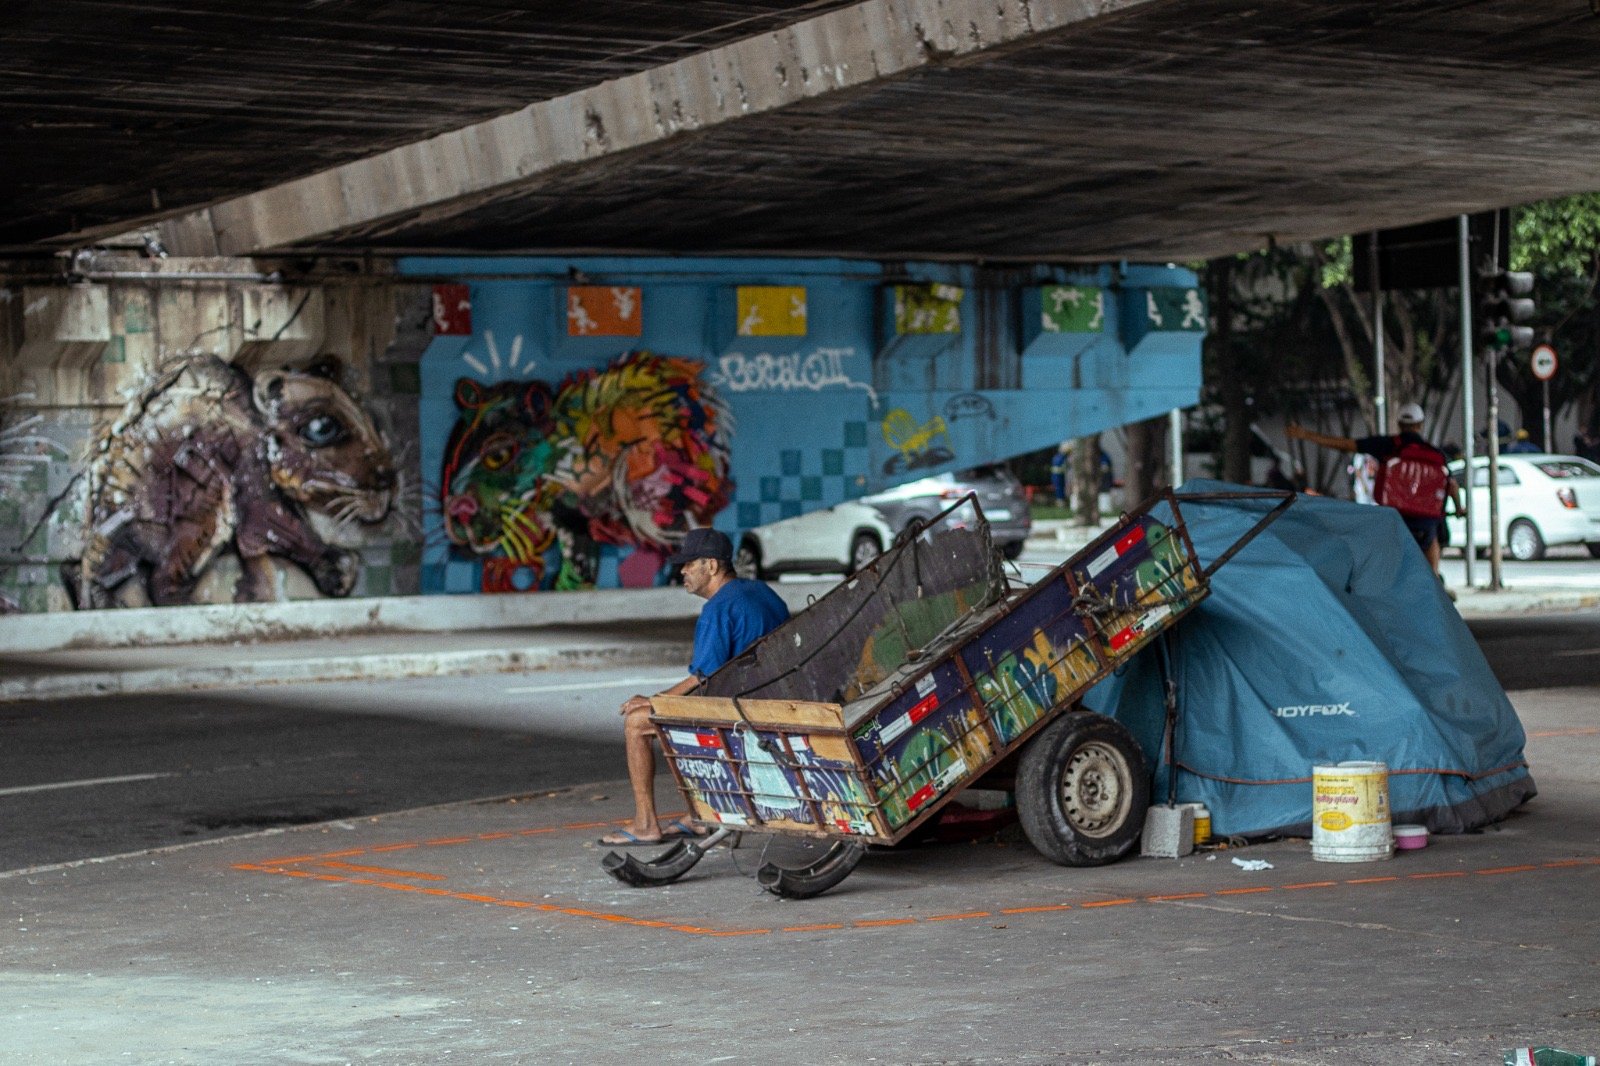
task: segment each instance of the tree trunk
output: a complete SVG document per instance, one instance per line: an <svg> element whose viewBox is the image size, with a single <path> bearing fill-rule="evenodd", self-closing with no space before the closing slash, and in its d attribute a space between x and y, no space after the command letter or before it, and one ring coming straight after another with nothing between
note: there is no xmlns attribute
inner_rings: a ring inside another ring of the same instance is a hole
<svg viewBox="0 0 1600 1066"><path fill-rule="evenodd" d="M1100 518L1098 501L1100 480L1099 457L1101 448L1099 434L1076 439L1073 448L1073 507L1077 524L1084 526L1097 526Z"/></svg>
<svg viewBox="0 0 1600 1066"><path fill-rule="evenodd" d="M1213 341L1214 365L1223 422L1220 472L1222 479L1239 484L1250 483L1250 419L1245 376L1232 338L1233 315L1232 302L1234 273L1232 256L1216 260L1213 276L1212 296L1215 328Z"/></svg>
<svg viewBox="0 0 1600 1066"><path fill-rule="evenodd" d="M1136 506L1160 489L1165 487L1170 479L1167 471L1166 450L1168 419L1165 415L1130 424L1126 429L1127 451L1127 469L1124 475L1124 509Z"/></svg>

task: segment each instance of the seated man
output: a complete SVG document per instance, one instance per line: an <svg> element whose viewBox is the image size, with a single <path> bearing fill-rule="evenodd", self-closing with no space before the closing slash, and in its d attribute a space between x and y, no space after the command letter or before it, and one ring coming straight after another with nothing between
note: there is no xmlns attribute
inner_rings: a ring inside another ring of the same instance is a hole
<svg viewBox="0 0 1600 1066"><path fill-rule="evenodd" d="M680 549L666 560L670 564L681 564L684 589L707 600L697 622L689 675L659 695L686 695L729 660L788 619L788 607L766 584L734 576L732 543L726 535L713 529L690 529ZM630 825L600 838L600 843L609 845L656 844L667 838L695 835L692 827L676 819L664 825L658 822L654 801L655 756L650 742L657 736L650 720L651 698L635 694L622 705L627 764L636 812Z"/></svg>

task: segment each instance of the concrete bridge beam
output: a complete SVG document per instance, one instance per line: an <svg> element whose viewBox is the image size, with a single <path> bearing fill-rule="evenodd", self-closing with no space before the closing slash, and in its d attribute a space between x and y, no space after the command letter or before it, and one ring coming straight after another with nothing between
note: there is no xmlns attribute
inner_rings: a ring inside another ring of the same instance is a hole
<svg viewBox="0 0 1600 1066"><path fill-rule="evenodd" d="M240 256L343 235L381 232L388 223L449 216L534 182L557 168L594 161L825 94L839 93L936 64L959 63L966 57L1144 5L1153 0L869 0L785 28L526 107L501 116L156 223L153 231L172 255ZM150 229L119 233L113 240L139 240Z"/></svg>

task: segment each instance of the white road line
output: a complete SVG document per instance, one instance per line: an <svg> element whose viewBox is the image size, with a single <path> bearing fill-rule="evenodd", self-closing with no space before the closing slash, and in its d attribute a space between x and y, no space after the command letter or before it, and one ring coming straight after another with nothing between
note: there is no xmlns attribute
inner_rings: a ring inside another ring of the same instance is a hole
<svg viewBox="0 0 1600 1066"><path fill-rule="evenodd" d="M27 786L0 789L0 796L64 789L133 782L178 776L175 772L129 775Z"/></svg>
<svg viewBox="0 0 1600 1066"><path fill-rule="evenodd" d="M646 687L667 685L683 679L684 674L672 677L636 677L604 682L589 682L534 686L521 686L503 689L506 694L520 694L543 693L640 686Z"/></svg>

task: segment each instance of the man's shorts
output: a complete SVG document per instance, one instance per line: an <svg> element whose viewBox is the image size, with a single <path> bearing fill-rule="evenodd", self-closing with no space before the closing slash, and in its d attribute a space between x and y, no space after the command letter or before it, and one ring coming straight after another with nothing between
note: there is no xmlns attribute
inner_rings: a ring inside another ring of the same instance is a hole
<svg viewBox="0 0 1600 1066"><path fill-rule="evenodd" d="M1406 516L1402 516L1407 527L1420 547L1425 551L1439 540L1443 522L1443 518L1421 518Z"/></svg>

